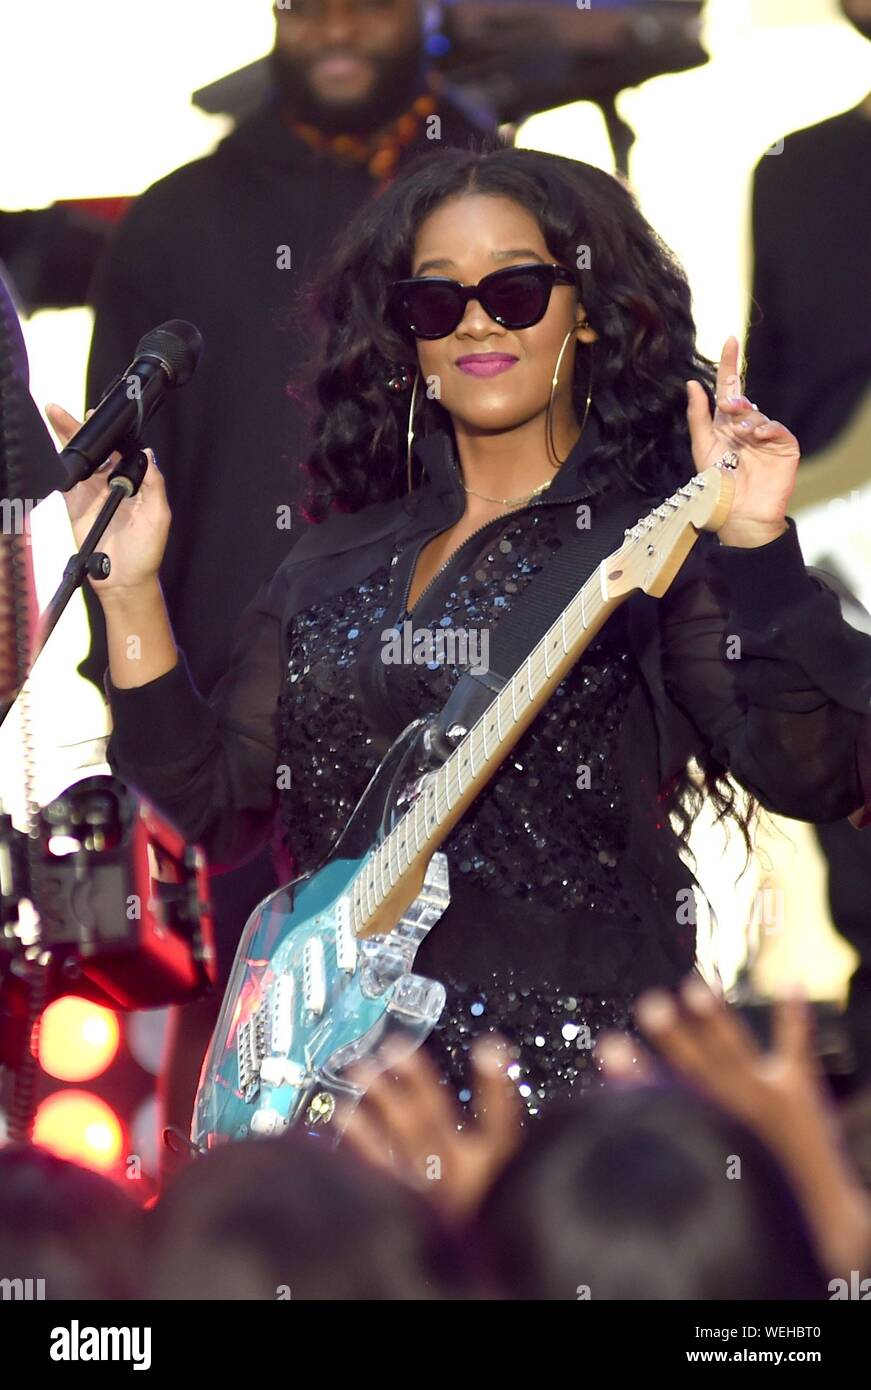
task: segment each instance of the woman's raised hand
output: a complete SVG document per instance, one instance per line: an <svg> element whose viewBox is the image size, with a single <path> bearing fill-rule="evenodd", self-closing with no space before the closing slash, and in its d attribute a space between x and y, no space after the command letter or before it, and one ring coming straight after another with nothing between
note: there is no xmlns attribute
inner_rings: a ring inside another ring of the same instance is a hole
<svg viewBox="0 0 871 1390"><path fill-rule="evenodd" d="M738 463L733 475L735 488L730 514L718 534L721 543L732 546L754 546L768 543L787 529L785 515L789 497L793 490L800 457L799 442L784 424L770 419L743 394L738 370L739 342L732 336L725 344L718 368L716 388L716 409L712 416L704 388L696 381L687 382L688 402L687 416L694 462L698 473L716 464L726 455L736 455Z"/></svg>
<svg viewBox="0 0 871 1390"><path fill-rule="evenodd" d="M155 580L165 551L171 517L163 480L151 450L146 449L148 467L139 490L135 496L122 502L97 547L111 560L111 573L107 578L93 583L94 591L101 596L137 590ZM77 545L81 545L109 493L108 475L120 458L116 453L108 463L64 494ZM48 405L46 413L60 444L65 447L80 428L80 422L58 405Z"/></svg>

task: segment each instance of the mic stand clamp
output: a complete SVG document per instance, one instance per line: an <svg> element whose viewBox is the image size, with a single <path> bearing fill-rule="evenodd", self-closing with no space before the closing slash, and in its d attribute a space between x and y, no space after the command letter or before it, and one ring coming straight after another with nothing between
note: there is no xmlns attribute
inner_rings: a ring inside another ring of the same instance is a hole
<svg viewBox="0 0 871 1390"><path fill-rule="evenodd" d="M33 660L40 654L76 589L80 587L86 576L97 581L107 578L111 570L111 562L107 555L96 548L122 502L136 495L147 471L148 460L143 450L138 447L124 456L109 475L108 481L110 492L81 546L68 562L64 570L62 582L47 606L39 624Z"/></svg>

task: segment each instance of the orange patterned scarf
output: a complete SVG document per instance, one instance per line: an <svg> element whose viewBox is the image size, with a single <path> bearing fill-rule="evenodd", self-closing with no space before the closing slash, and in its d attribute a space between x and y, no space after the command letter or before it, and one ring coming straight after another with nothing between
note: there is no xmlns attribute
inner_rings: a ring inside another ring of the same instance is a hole
<svg viewBox="0 0 871 1390"><path fill-rule="evenodd" d="M382 187L389 183L395 174L402 150L418 137L423 121L437 111L438 99L433 78L427 78L428 90L422 94L387 128L369 136L360 136L351 134L327 135L316 127L284 115L285 122L297 137L303 140L314 150L327 153L338 160L366 164L369 173Z"/></svg>

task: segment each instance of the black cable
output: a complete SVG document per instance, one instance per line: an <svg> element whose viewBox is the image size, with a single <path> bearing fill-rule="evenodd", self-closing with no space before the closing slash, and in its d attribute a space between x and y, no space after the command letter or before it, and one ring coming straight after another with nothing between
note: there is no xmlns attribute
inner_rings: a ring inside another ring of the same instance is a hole
<svg viewBox="0 0 871 1390"><path fill-rule="evenodd" d="M26 552L29 501L24 496L24 398L27 393L27 365L22 334L14 304L0 275L0 502L5 503L3 531L0 535L0 702L15 695L28 672L30 652L29 592ZM31 1137L39 1069L32 1044L47 997L47 961L43 956L27 960L17 978L23 978L26 995L26 1024L19 1063L12 1069L12 1090L8 1119L9 1138L20 1142ZM21 736L28 829L26 844L30 898L37 905L39 900L40 856L38 805L34 799L35 772L26 698L22 702Z"/></svg>

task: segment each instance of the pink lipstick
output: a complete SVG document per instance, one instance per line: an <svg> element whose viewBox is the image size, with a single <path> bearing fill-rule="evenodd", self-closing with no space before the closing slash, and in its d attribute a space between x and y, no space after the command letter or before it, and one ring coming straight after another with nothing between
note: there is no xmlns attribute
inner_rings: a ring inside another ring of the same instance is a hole
<svg viewBox="0 0 871 1390"><path fill-rule="evenodd" d="M456 360L455 365L462 371L478 377L492 377L512 367L519 360L513 355L501 353L482 353L467 355Z"/></svg>

